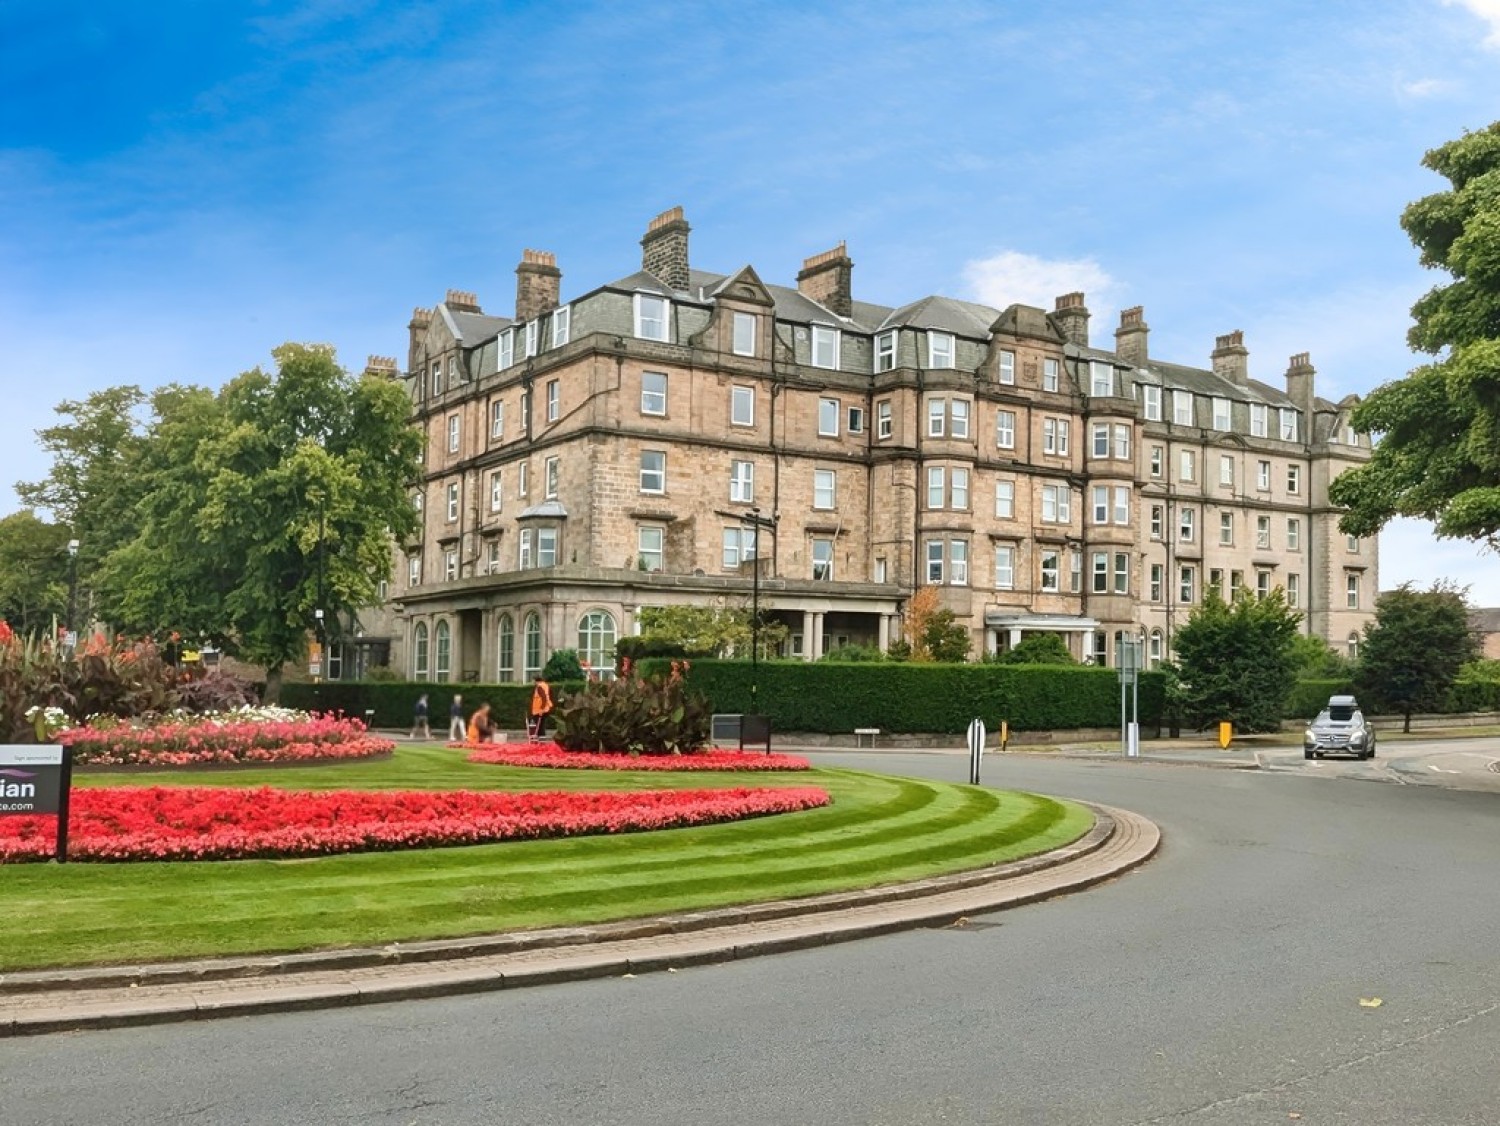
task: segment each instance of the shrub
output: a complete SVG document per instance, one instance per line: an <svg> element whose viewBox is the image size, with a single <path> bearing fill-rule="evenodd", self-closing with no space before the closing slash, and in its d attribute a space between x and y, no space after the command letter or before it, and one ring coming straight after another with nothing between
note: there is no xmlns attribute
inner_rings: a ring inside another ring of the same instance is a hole
<svg viewBox="0 0 1500 1126"><path fill-rule="evenodd" d="M827 661L860 662L875 662L883 660L885 656L878 647L854 645L844 645L831 651L821 659Z"/></svg>
<svg viewBox="0 0 1500 1126"><path fill-rule="evenodd" d="M705 747L710 737L710 710L706 697L688 690L682 675L688 664L673 661L667 676L628 676L605 682L592 682L560 704L552 712L556 741L564 750L653 754L679 754Z"/></svg>
<svg viewBox="0 0 1500 1126"><path fill-rule="evenodd" d="M549 682L558 681L574 681L586 679L576 649L557 649L551 653L542 671L543 678Z"/></svg>
<svg viewBox="0 0 1500 1126"><path fill-rule="evenodd" d="M0 727L0 742L33 742L38 738L34 723L26 718L31 708L57 708L74 722L94 714L125 716L149 715L170 710L177 702L179 673L162 660L159 650L150 640L109 642L99 634L72 651L47 634L19 638L0 622Z"/></svg>
<svg viewBox="0 0 1500 1126"><path fill-rule="evenodd" d="M230 673L215 669L184 681L177 686L177 707L195 714L225 712L259 702L254 686L250 681Z"/></svg>
<svg viewBox="0 0 1500 1126"><path fill-rule="evenodd" d="M1059 635L1050 633L1033 633L1028 635L1012 648L995 656L994 663L1012 664L1074 665L1075 662L1065 642Z"/></svg>

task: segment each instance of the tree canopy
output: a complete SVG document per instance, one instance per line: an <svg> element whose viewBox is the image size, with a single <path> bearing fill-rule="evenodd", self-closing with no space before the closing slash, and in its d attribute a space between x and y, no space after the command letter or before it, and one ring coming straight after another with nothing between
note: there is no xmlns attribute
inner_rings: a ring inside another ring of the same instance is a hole
<svg viewBox="0 0 1500 1126"><path fill-rule="evenodd" d="M1441 582L1422 592L1408 583L1378 597L1374 620L1365 630L1356 681L1362 697L1367 697L1381 711L1401 713L1408 732L1412 713L1439 710L1464 665L1478 656L1478 644L1469 624L1469 609L1463 590Z"/></svg>
<svg viewBox="0 0 1500 1126"><path fill-rule="evenodd" d="M1189 723L1196 727L1227 721L1244 732L1277 731L1284 707L1297 679L1297 640L1300 615L1288 606L1280 587L1264 598L1241 588L1228 603L1211 586L1202 602L1174 636L1180 676L1180 697Z"/></svg>
<svg viewBox="0 0 1500 1126"><path fill-rule="evenodd" d="M1426 267L1446 271L1453 280L1435 287L1415 303L1408 341L1415 350L1440 357L1373 391L1352 413L1356 429L1381 435L1370 462L1342 473L1330 487L1332 500L1348 509L1340 525L1348 533L1368 537L1397 515L1430 519L1441 536L1479 540L1500 547L1500 122L1496 123L1427 152L1423 164L1448 180L1451 187L1410 204L1400 219Z"/></svg>

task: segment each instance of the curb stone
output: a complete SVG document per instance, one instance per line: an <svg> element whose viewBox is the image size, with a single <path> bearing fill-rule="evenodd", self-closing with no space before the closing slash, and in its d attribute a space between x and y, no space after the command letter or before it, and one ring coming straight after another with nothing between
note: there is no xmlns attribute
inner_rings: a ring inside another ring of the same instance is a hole
<svg viewBox="0 0 1500 1126"><path fill-rule="evenodd" d="M1078 841L1048 853L1005 864L886 887L614 923L336 951L131 966L34 971L0 976L0 1038L86 1028L107 1028L438 997L627 974L638 974L803 949L924 926L950 925L970 915L1026 904L1092 886L1145 863L1160 847L1160 831L1152 821L1123 810L1084 803L1096 814L1096 825Z"/></svg>

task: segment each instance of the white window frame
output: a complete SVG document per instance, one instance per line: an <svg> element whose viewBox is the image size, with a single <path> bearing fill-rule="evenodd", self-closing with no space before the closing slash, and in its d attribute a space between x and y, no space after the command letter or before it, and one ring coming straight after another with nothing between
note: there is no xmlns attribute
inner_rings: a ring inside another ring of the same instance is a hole
<svg viewBox="0 0 1500 1126"><path fill-rule="evenodd" d="M1044 593L1059 593L1061 589L1061 552L1054 549L1041 550L1039 563L1040 571L1039 590Z"/></svg>
<svg viewBox="0 0 1500 1126"><path fill-rule="evenodd" d="M1265 404L1253 403L1250 406L1250 432L1252 437L1268 438L1268 409Z"/></svg>
<svg viewBox="0 0 1500 1126"><path fill-rule="evenodd" d="M490 512L499 512L503 510L503 470L497 469L490 474Z"/></svg>
<svg viewBox="0 0 1500 1126"><path fill-rule="evenodd" d="M641 379L640 414L665 418L668 408L669 377L667 373L651 371L642 371ZM648 382L660 379L660 391L651 388ZM659 398L660 402L660 409L655 409L652 404Z"/></svg>
<svg viewBox="0 0 1500 1126"><path fill-rule="evenodd" d="M546 385L546 419L548 423L556 423L560 417L560 380L554 379L548 381Z"/></svg>
<svg viewBox="0 0 1500 1126"><path fill-rule="evenodd" d="M931 438L940 438L946 436L947 414L947 399L942 397L928 398L927 407L927 436Z"/></svg>
<svg viewBox="0 0 1500 1126"><path fill-rule="evenodd" d="M1179 512L1179 518L1178 537L1180 543L1192 543L1196 541L1196 513L1194 508L1184 506Z"/></svg>
<svg viewBox="0 0 1500 1126"><path fill-rule="evenodd" d="M551 347L556 348L566 345L570 339L570 305L563 305L554 311L552 321L552 338Z"/></svg>
<svg viewBox="0 0 1500 1126"><path fill-rule="evenodd" d="M528 528L522 528L518 537L518 569L523 570L531 568L533 557L534 529Z"/></svg>
<svg viewBox="0 0 1500 1126"><path fill-rule="evenodd" d="M1125 424L1115 424L1112 429L1113 442L1112 457L1118 460L1130 460L1131 454L1131 428Z"/></svg>
<svg viewBox="0 0 1500 1126"><path fill-rule="evenodd" d="M896 365L896 332L892 330L876 335L875 340L873 369L877 373L893 370Z"/></svg>
<svg viewBox="0 0 1500 1126"><path fill-rule="evenodd" d="M558 556L558 530L554 527L539 527L536 531L536 566L541 567L551 567L556 565Z"/></svg>
<svg viewBox="0 0 1500 1126"><path fill-rule="evenodd" d="M1014 519L1015 485L1014 480L1006 479L997 479L996 483L995 506L995 517L1001 519Z"/></svg>
<svg viewBox="0 0 1500 1126"><path fill-rule="evenodd" d="M818 436L823 437L838 437L840 433L839 429L842 406L841 401L836 398L820 398L818 410Z"/></svg>
<svg viewBox="0 0 1500 1126"><path fill-rule="evenodd" d="M755 423L755 387L735 384L731 386L731 410L730 421L733 426L753 427Z"/></svg>
<svg viewBox="0 0 1500 1126"><path fill-rule="evenodd" d="M517 495L522 498L529 497L529 462L519 462L517 468Z"/></svg>
<svg viewBox="0 0 1500 1126"><path fill-rule="evenodd" d="M812 563L812 578L816 581L833 581L833 558L834 540L822 537L816 537L811 540L810 555Z"/></svg>
<svg viewBox="0 0 1500 1126"><path fill-rule="evenodd" d="M822 511L830 511L836 508L837 500L837 472L832 469L813 469L813 508Z"/></svg>
<svg viewBox="0 0 1500 1126"><path fill-rule="evenodd" d="M949 437L956 439L968 440L971 412L971 402L965 399L955 398L949 401Z"/></svg>
<svg viewBox="0 0 1500 1126"><path fill-rule="evenodd" d="M732 314L731 335L731 351L737 355L751 357L756 356L757 346L757 317L753 314L736 311Z"/></svg>
<svg viewBox="0 0 1500 1126"><path fill-rule="evenodd" d="M1258 549L1271 549L1271 518L1267 515L1258 515L1256 519L1256 545Z"/></svg>
<svg viewBox="0 0 1500 1126"><path fill-rule="evenodd" d="M1012 350L1001 350L998 357L997 376L999 383L1003 385L1015 385L1016 357Z"/></svg>
<svg viewBox="0 0 1500 1126"><path fill-rule="evenodd" d="M544 459L544 499L556 499L558 494L560 466L560 457L552 456Z"/></svg>
<svg viewBox="0 0 1500 1126"><path fill-rule="evenodd" d="M461 416L457 414L450 414L447 420L447 445L449 453L459 453L461 446Z"/></svg>
<svg viewBox="0 0 1500 1126"><path fill-rule="evenodd" d="M865 415L863 407L852 406L847 409L846 424L847 434L861 434L865 432Z"/></svg>
<svg viewBox="0 0 1500 1126"><path fill-rule="evenodd" d="M1220 455L1220 462L1219 485L1233 488L1234 482L1234 459L1232 455Z"/></svg>
<svg viewBox="0 0 1500 1126"><path fill-rule="evenodd" d="M1158 603L1162 602L1164 581L1164 565L1160 563L1152 563L1150 569L1148 595L1150 603Z"/></svg>
<svg viewBox="0 0 1500 1126"><path fill-rule="evenodd" d="M1292 408L1279 408L1279 434L1282 441L1298 442L1298 412Z"/></svg>
<svg viewBox="0 0 1500 1126"><path fill-rule="evenodd" d="M928 351L928 365L929 369L950 370L955 367L956 344L953 334L931 330L927 333Z"/></svg>
<svg viewBox="0 0 1500 1126"><path fill-rule="evenodd" d="M1109 553L1104 551L1097 551L1092 553L1091 566L1091 593L1098 594L1107 594L1109 590Z"/></svg>
<svg viewBox="0 0 1500 1126"><path fill-rule="evenodd" d="M1286 532L1287 550L1292 551L1300 551L1300 519L1296 517L1288 517L1286 523Z"/></svg>
<svg viewBox="0 0 1500 1126"><path fill-rule="evenodd" d="M514 329L506 329L497 336L497 371L503 371L514 365L514 352L515 334Z"/></svg>
<svg viewBox="0 0 1500 1126"><path fill-rule="evenodd" d="M953 467L950 474L949 493L949 506L952 510L961 511L967 511L969 507L969 492L970 472L968 468L962 467Z"/></svg>
<svg viewBox="0 0 1500 1126"><path fill-rule="evenodd" d="M1129 554L1125 552L1116 552L1113 556L1113 576L1112 593L1119 595L1129 595Z"/></svg>
<svg viewBox="0 0 1500 1126"><path fill-rule="evenodd" d="M421 581L422 561L420 555L411 555L408 560L408 587L414 587L420 585Z"/></svg>
<svg viewBox="0 0 1500 1126"><path fill-rule="evenodd" d="M877 440L883 440L890 439L893 435L893 412L891 400L887 399L876 402Z"/></svg>
<svg viewBox="0 0 1500 1126"><path fill-rule="evenodd" d="M812 366L836 371L840 367L841 333L837 327L815 324L811 326L809 359Z"/></svg>
<svg viewBox="0 0 1500 1126"><path fill-rule="evenodd" d="M446 487L446 522L456 522L459 517L459 487L457 483L449 483Z"/></svg>
<svg viewBox="0 0 1500 1126"><path fill-rule="evenodd" d="M1289 495L1300 495L1301 491L1301 466L1296 464L1289 464L1287 468L1287 491Z"/></svg>
<svg viewBox="0 0 1500 1126"><path fill-rule="evenodd" d="M1041 520L1046 523L1067 524L1071 523L1071 487L1064 485L1047 484L1042 486L1042 509Z"/></svg>
<svg viewBox="0 0 1500 1126"><path fill-rule="evenodd" d="M1006 410L998 410L996 417L996 446L1000 449L1015 450L1015 431L1016 415L1014 411Z"/></svg>
<svg viewBox="0 0 1500 1126"><path fill-rule="evenodd" d="M491 422L491 439L502 439L504 432L504 404L502 400L496 399L491 402L490 410Z"/></svg>
<svg viewBox="0 0 1500 1126"><path fill-rule="evenodd" d="M737 527L723 528L721 555L721 567L726 570L737 570L742 563L756 558L756 529Z"/></svg>
<svg viewBox="0 0 1500 1126"><path fill-rule="evenodd" d="M1162 388L1151 384L1141 384L1143 409L1145 419L1152 421L1162 421Z"/></svg>
<svg viewBox="0 0 1500 1126"><path fill-rule="evenodd" d="M1286 593L1288 605L1293 608L1298 608L1300 604L1300 574L1293 572L1286 575Z"/></svg>
<svg viewBox="0 0 1500 1126"><path fill-rule="evenodd" d="M1192 482L1196 480L1196 462L1195 451L1188 449L1179 450L1179 481Z"/></svg>
<svg viewBox="0 0 1500 1126"><path fill-rule="evenodd" d="M665 451L642 450L640 454L639 483L639 492L648 495L665 495L666 467L667 456ZM648 463L649 458L652 462L659 458L659 463L653 465Z"/></svg>
<svg viewBox="0 0 1500 1126"><path fill-rule="evenodd" d="M1110 451L1110 426L1106 423L1094 423L1091 428L1091 455L1096 458L1108 458Z"/></svg>
<svg viewBox="0 0 1500 1126"><path fill-rule="evenodd" d="M1112 518L1114 524L1123 526L1129 524L1131 501L1129 486L1117 485L1113 487L1113 507Z"/></svg>
<svg viewBox="0 0 1500 1126"><path fill-rule="evenodd" d="M524 327L524 357L529 358L534 357L538 350L539 323L536 319L526 323Z"/></svg>
<svg viewBox="0 0 1500 1126"><path fill-rule="evenodd" d="M1179 389L1172 392L1173 411L1173 425L1193 425L1194 419L1194 405L1192 392Z"/></svg>
<svg viewBox="0 0 1500 1126"><path fill-rule="evenodd" d="M1044 357L1043 362L1043 390L1049 392L1058 392L1060 387L1060 363L1055 357Z"/></svg>
<svg viewBox="0 0 1500 1126"><path fill-rule="evenodd" d="M943 585L946 571L946 545L944 540L936 538L925 541L924 553L925 563L924 569L925 581L928 585Z"/></svg>
<svg viewBox="0 0 1500 1126"><path fill-rule="evenodd" d="M1163 539L1164 529L1165 506L1161 504L1152 504L1150 508L1149 529L1150 537L1155 540Z"/></svg>
<svg viewBox="0 0 1500 1126"><path fill-rule="evenodd" d="M1008 545L996 545L995 550L994 569L994 589L1009 590L1014 589L1014 565L1015 547Z"/></svg>
<svg viewBox="0 0 1500 1126"><path fill-rule="evenodd" d="M753 503L754 483L754 470L755 466L753 461L736 459L731 461L730 501L736 503Z"/></svg>
<svg viewBox="0 0 1500 1126"><path fill-rule="evenodd" d="M1220 519L1219 542L1221 546L1232 546L1234 542L1234 516L1232 512L1225 511L1220 513Z"/></svg>
<svg viewBox="0 0 1500 1126"><path fill-rule="evenodd" d="M1260 460L1257 464L1257 489L1260 491L1270 491L1271 485L1271 463L1267 460Z"/></svg>
<svg viewBox="0 0 1500 1126"><path fill-rule="evenodd" d="M969 585L969 557L968 553L969 541L960 539L953 539L948 541L949 565L949 585L965 586Z"/></svg>
<svg viewBox="0 0 1500 1126"><path fill-rule="evenodd" d="M1091 397L1110 397L1114 395L1115 370L1113 366L1105 361L1089 360Z"/></svg>
<svg viewBox="0 0 1500 1126"><path fill-rule="evenodd" d="M644 570L648 572L659 572L663 570L664 564L665 530L659 525L642 525L637 526L637 564L645 562ZM654 537L655 543L653 547L647 541Z"/></svg>
<svg viewBox="0 0 1500 1126"><path fill-rule="evenodd" d="M1187 605L1194 604L1197 582L1196 566L1192 565L1182 565L1179 569L1179 604Z"/></svg>
<svg viewBox="0 0 1500 1126"><path fill-rule="evenodd" d="M927 468L926 505L927 510L940 510L944 508L946 496L946 466L930 466Z"/></svg>
<svg viewBox="0 0 1500 1126"><path fill-rule="evenodd" d="M1346 572L1346 608L1356 610L1360 608L1361 594L1361 578L1358 572Z"/></svg>
<svg viewBox="0 0 1500 1126"><path fill-rule="evenodd" d="M633 305L634 319L634 336L639 339L667 342L669 338L670 302L666 297L654 294L636 293L634 297Z"/></svg>
<svg viewBox="0 0 1500 1126"><path fill-rule="evenodd" d="M458 551L454 549L446 549L444 553L444 581L455 581L458 576Z"/></svg>
<svg viewBox="0 0 1500 1126"><path fill-rule="evenodd" d="M1109 487L1104 485L1092 486L1092 523L1099 525L1108 524L1110 506Z"/></svg>
<svg viewBox="0 0 1500 1126"><path fill-rule="evenodd" d="M1220 397L1212 397L1212 428L1216 431L1226 432L1231 429L1232 410L1230 400Z"/></svg>

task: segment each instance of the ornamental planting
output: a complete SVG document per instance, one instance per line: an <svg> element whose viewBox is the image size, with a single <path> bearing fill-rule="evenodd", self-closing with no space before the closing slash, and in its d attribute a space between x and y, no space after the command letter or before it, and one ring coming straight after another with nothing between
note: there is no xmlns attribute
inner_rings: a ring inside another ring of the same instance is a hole
<svg viewBox="0 0 1500 1126"><path fill-rule="evenodd" d="M551 743L511 743L494 745L450 744L456 747L472 747L467 761L483 764L566 769L665 771L725 771L734 772L808 770L811 762L802 757L784 754L759 754L719 749L708 749L677 755L626 754L615 752L595 753L565 750Z"/></svg>
<svg viewBox="0 0 1500 1126"><path fill-rule="evenodd" d="M143 726L92 717L88 726L67 729L56 736L57 741L73 749L75 762L99 765L136 765L173 766L359 759L390 753L393 742L371 735L360 719L296 712L285 709L246 709L219 715L199 716L181 715Z"/></svg>

